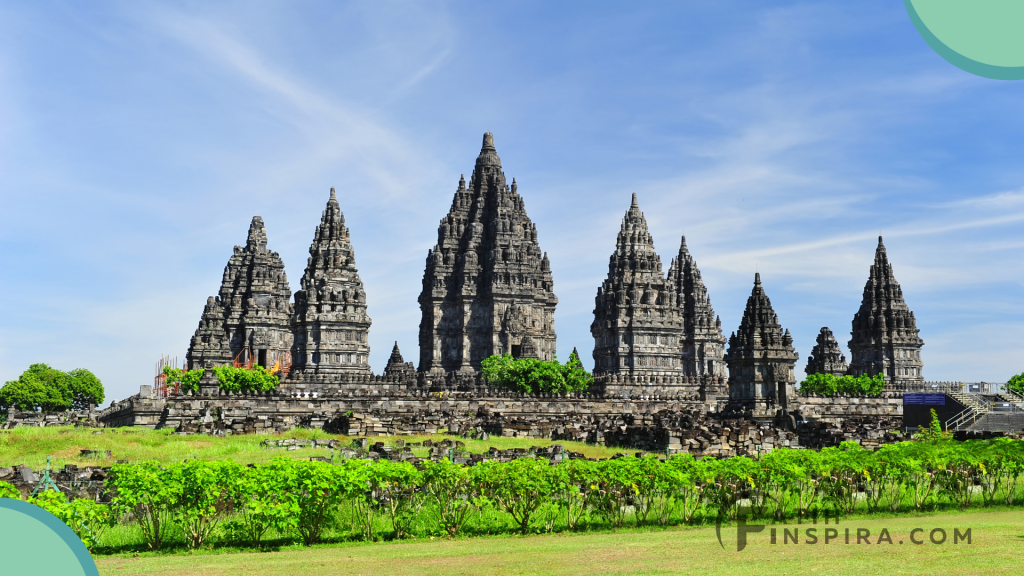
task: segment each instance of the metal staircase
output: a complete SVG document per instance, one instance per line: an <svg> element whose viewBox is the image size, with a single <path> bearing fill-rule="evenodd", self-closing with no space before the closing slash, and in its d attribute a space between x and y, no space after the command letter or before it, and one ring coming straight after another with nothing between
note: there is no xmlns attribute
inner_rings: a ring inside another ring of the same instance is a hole
<svg viewBox="0 0 1024 576"><path fill-rule="evenodd" d="M950 387L942 391L965 406L965 409L945 423L945 429L954 431L969 427L990 411L986 403L980 402L971 395L963 392L962 388Z"/></svg>
<svg viewBox="0 0 1024 576"><path fill-rule="evenodd" d="M1011 389L1007 386L1004 391L1000 392L999 396L1015 406L1018 409L1024 411L1024 396Z"/></svg>

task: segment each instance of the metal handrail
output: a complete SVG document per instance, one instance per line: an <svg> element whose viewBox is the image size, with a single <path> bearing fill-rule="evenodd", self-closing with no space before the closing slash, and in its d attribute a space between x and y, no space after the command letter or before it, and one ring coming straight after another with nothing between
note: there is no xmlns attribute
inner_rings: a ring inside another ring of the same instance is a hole
<svg viewBox="0 0 1024 576"><path fill-rule="evenodd" d="M968 407L947 421L945 428L947 430L959 430L960 427L970 419L970 424L974 424L978 419L978 417L988 412L980 412L970 407Z"/></svg>

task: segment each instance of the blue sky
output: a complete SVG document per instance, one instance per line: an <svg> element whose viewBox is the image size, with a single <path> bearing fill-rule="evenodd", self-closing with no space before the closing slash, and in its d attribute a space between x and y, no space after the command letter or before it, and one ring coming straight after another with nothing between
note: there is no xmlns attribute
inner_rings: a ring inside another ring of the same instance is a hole
<svg viewBox="0 0 1024 576"><path fill-rule="evenodd" d="M575 346L589 358L593 301L632 191L637 193L666 270L684 232L727 334L738 327L755 269L800 354L799 374L820 327L832 327L844 349L880 232L922 334L926 380L1002 381L1024 369L1024 83L977 78L949 65L927 47L899 2L528 3L249 2L45 2L0 2L0 380L14 379L32 362L93 370L106 384L109 398L123 398L150 381L161 353L183 358L207 297L216 293L232 246L243 243L253 214L265 218L270 248L281 254L295 291L330 187L335 186L349 225L373 323L371 365L380 372L396 339L408 360L417 359L418 299L425 257L461 175L471 171L483 131L492 131L507 175L515 178L551 263L560 304L555 319L561 358Z"/></svg>

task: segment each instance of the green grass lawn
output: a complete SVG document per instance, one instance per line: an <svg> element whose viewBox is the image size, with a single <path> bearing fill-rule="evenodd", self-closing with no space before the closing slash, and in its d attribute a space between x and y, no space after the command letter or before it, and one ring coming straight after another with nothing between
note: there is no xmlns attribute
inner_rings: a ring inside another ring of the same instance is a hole
<svg viewBox="0 0 1024 576"><path fill-rule="evenodd" d="M214 459L231 459L242 464L266 462L278 455L304 459L313 456L330 456L330 450L323 448L306 448L290 451L280 448L265 449L259 445L264 439L299 438L336 438L344 444L351 442L351 437L327 434L319 431L299 429L282 434L246 435L219 437L200 435L180 436L169 430L151 430L143 428L122 428L96 429L65 427L23 427L0 431L0 466L24 464L36 469L45 466L47 456L51 456L51 466L58 468L68 464L110 466L118 459L139 460L179 461L189 458ZM383 441L389 444L400 438L408 442L437 441L447 439L462 440L469 451L480 453L493 446L498 449L523 448L561 443L566 449L594 458L607 458L620 451L630 453L635 451L574 442L539 439L494 437L486 441L463 439L453 436L435 435L369 437L370 442ZM111 450L111 460L79 457L82 449ZM427 448L416 448L414 454L425 457Z"/></svg>
<svg viewBox="0 0 1024 576"><path fill-rule="evenodd" d="M782 525L778 526L778 544L771 545L769 530L750 535L747 549L737 553L735 526L722 527L725 550L719 545L714 527L679 528L521 537L490 537L452 540L438 539L395 543L323 545L310 548L291 547L271 552L234 552L222 551L172 555L109 556L97 559L100 574L263 575L479 575L695 574L764 575L800 574L856 576L917 574L930 576L1019 574L1024 572L1024 515L1018 510L1009 510L842 520L838 526L840 538L827 545L823 543L824 524L818 523L819 544L806 544L803 529L814 526L801 525L800 544L782 544ZM871 531L871 544L845 544L842 535L847 527L855 535L858 528ZM971 543L952 544L954 528L971 529ZM932 545L927 538L933 528L943 528L947 533L946 544ZM922 546L909 542L913 528L924 528ZM889 531L893 544L875 543L883 527Z"/></svg>

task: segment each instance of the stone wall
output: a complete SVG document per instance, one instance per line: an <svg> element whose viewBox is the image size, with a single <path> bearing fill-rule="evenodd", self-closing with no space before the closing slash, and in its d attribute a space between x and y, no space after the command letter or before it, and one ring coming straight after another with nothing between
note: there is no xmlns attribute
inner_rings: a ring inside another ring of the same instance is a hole
<svg viewBox="0 0 1024 576"><path fill-rule="evenodd" d="M79 411L53 412L30 412L11 409L5 422L0 425L0 429L9 429L21 426L39 427L52 426L65 426L72 425L77 426L100 427L104 425L97 420L99 413L94 409Z"/></svg>
<svg viewBox="0 0 1024 576"><path fill-rule="evenodd" d="M793 409L798 411L803 420L824 420L829 421L842 420L853 417L867 417L902 418L903 412L903 394L896 392L884 392L879 396L842 396L830 397L813 394L803 395L798 395Z"/></svg>

